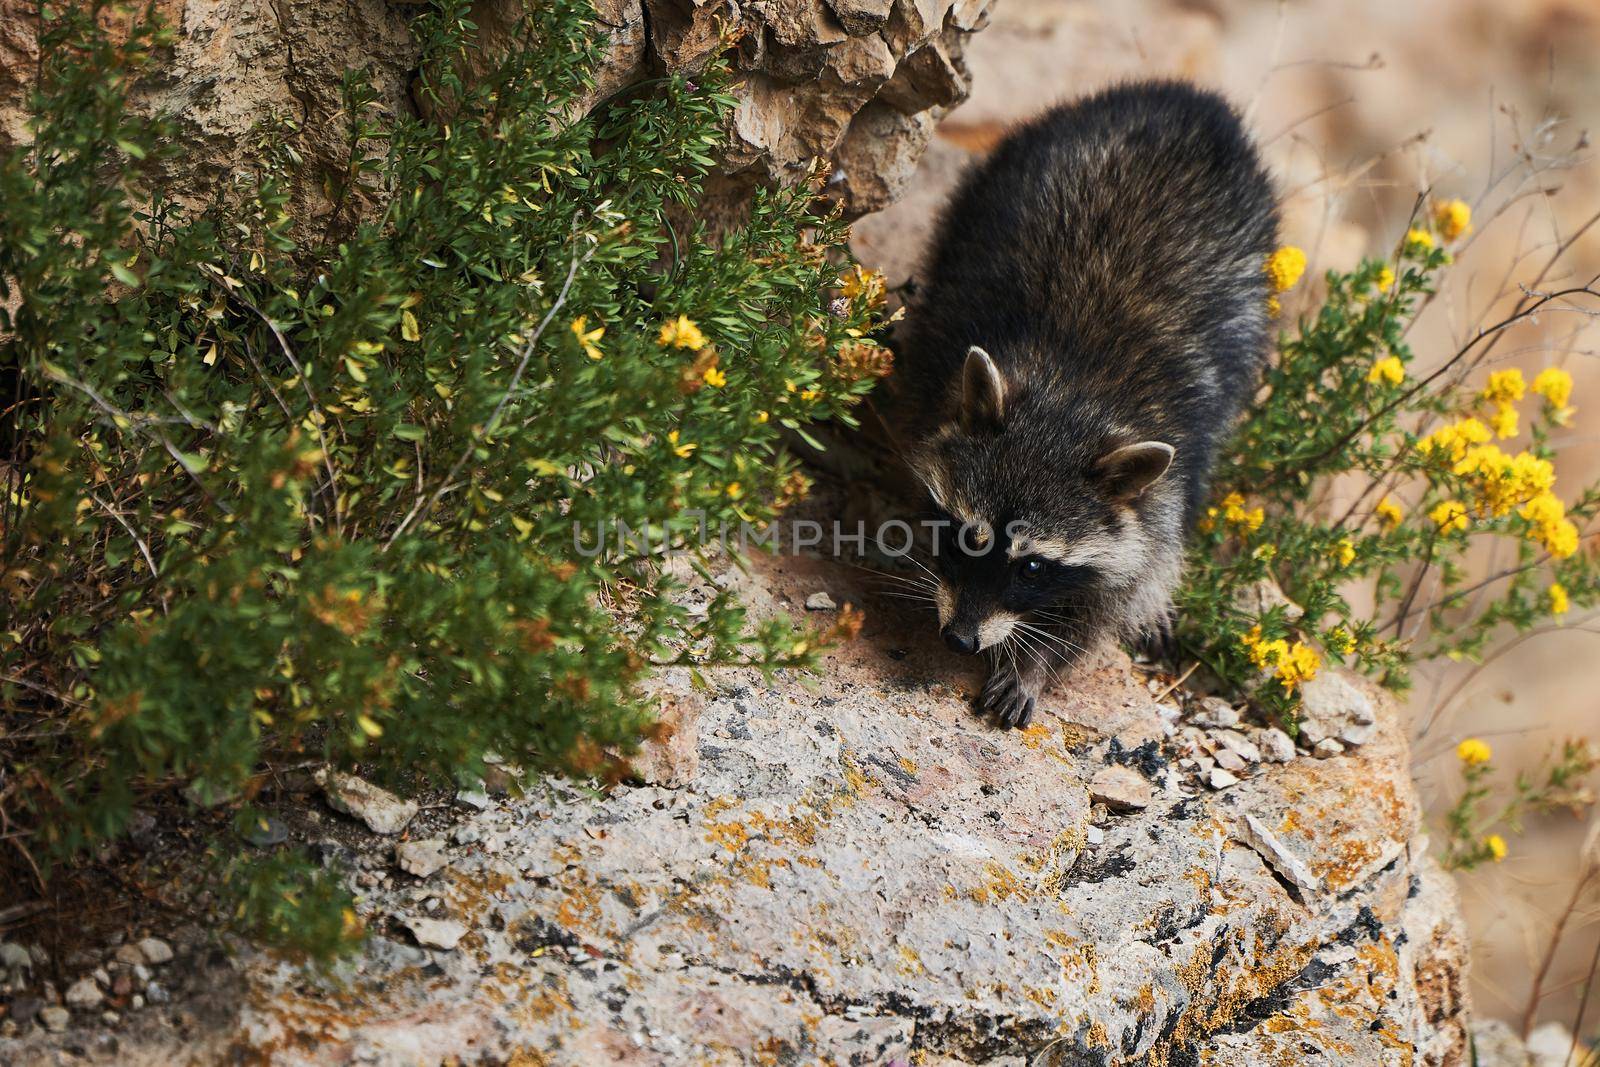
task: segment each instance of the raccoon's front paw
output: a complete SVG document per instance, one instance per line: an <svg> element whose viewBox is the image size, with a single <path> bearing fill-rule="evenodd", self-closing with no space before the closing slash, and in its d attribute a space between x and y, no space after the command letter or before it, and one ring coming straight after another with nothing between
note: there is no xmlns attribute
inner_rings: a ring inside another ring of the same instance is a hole
<svg viewBox="0 0 1600 1067"><path fill-rule="evenodd" d="M1020 676L1016 670L1007 665L993 669L980 694L978 705L981 713L993 715L1002 728L1022 728L1030 724L1039 690L1037 685Z"/></svg>
<svg viewBox="0 0 1600 1067"><path fill-rule="evenodd" d="M1173 623L1170 619L1164 619L1141 633L1136 643L1136 650L1149 660L1160 663L1174 663L1177 657L1178 649Z"/></svg>

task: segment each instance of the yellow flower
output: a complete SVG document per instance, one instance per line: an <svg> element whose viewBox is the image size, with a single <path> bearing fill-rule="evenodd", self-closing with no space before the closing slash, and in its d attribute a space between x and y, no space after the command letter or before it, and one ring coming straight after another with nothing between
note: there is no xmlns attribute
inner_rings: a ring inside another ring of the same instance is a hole
<svg viewBox="0 0 1600 1067"><path fill-rule="evenodd" d="M1515 367L1491 373L1488 382L1481 395L1484 399L1497 403L1510 403L1518 401L1524 397L1527 387L1521 370Z"/></svg>
<svg viewBox="0 0 1600 1067"><path fill-rule="evenodd" d="M1368 383L1384 382L1391 386L1399 386L1405 378L1405 370L1402 361L1397 357L1391 355L1375 362L1369 371L1367 378Z"/></svg>
<svg viewBox="0 0 1600 1067"><path fill-rule="evenodd" d="M1471 207L1459 199L1451 199L1440 204L1435 208L1434 219L1435 225L1441 236L1448 242L1472 232Z"/></svg>
<svg viewBox="0 0 1600 1067"><path fill-rule="evenodd" d="M1489 421L1491 427L1498 438L1502 440L1517 436L1518 431L1518 414L1515 408L1509 403L1498 403Z"/></svg>
<svg viewBox="0 0 1600 1067"><path fill-rule="evenodd" d="M1331 647L1341 655L1348 655L1354 651L1357 646L1357 641L1353 633L1341 625L1329 633L1328 640Z"/></svg>
<svg viewBox="0 0 1600 1067"><path fill-rule="evenodd" d="M726 494L732 499L736 500L741 498L743 494L742 487L739 482L735 481L728 484L725 489Z"/></svg>
<svg viewBox="0 0 1600 1067"><path fill-rule="evenodd" d="M1458 501L1445 501L1433 508L1429 514L1441 533L1447 533L1457 530L1466 530L1470 525L1467 507Z"/></svg>
<svg viewBox="0 0 1600 1067"><path fill-rule="evenodd" d="M1565 517L1564 503L1551 492L1546 491L1537 494L1521 506L1519 513L1523 518L1534 525L1541 526L1560 521Z"/></svg>
<svg viewBox="0 0 1600 1067"><path fill-rule="evenodd" d="M1281 313L1281 303L1278 296L1274 294L1268 296L1267 305L1267 313L1270 318L1275 318Z"/></svg>
<svg viewBox="0 0 1600 1067"><path fill-rule="evenodd" d="M1433 235L1425 230L1414 228L1408 231L1405 237L1405 245L1420 249L1433 249L1435 242Z"/></svg>
<svg viewBox="0 0 1600 1067"><path fill-rule="evenodd" d="M1276 292L1284 292L1294 287L1303 275L1307 265L1307 257L1303 250L1291 245L1279 248L1267 260L1264 269L1268 277L1271 288Z"/></svg>
<svg viewBox="0 0 1600 1067"><path fill-rule="evenodd" d="M1399 526L1404 521L1404 512L1397 502L1390 496L1385 495L1375 508L1375 513L1382 523L1391 529Z"/></svg>
<svg viewBox="0 0 1600 1067"><path fill-rule="evenodd" d="M711 367L706 370L702 376L703 380L706 384L715 388L720 388L726 385L727 379L725 373L715 367Z"/></svg>
<svg viewBox="0 0 1600 1067"><path fill-rule="evenodd" d="M1314 678L1321 665L1321 659L1314 649L1302 642L1296 641L1292 645L1284 639L1263 640L1261 628L1258 624L1241 637L1241 643L1255 666L1272 669L1286 691L1290 691L1303 682Z"/></svg>
<svg viewBox="0 0 1600 1067"><path fill-rule="evenodd" d="M756 421L760 424L764 424L768 422L770 418L769 412L765 410L756 411Z"/></svg>
<svg viewBox="0 0 1600 1067"><path fill-rule="evenodd" d="M804 401L810 402L819 399L821 395L820 391L816 389L806 389L801 391L800 398Z"/></svg>
<svg viewBox="0 0 1600 1067"><path fill-rule="evenodd" d="M696 349L703 347L706 343L706 339L697 325L685 315L680 314L675 320L669 320L661 326L658 336L658 344L665 347Z"/></svg>
<svg viewBox="0 0 1600 1067"><path fill-rule="evenodd" d="M1477 419L1468 417L1435 431L1418 442L1418 448L1426 457L1437 451L1447 452L1453 461L1461 460L1471 446L1487 443L1493 437L1490 429Z"/></svg>
<svg viewBox="0 0 1600 1067"><path fill-rule="evenodd" d="M1492 758L1492 751L1489 745L1481 739L1475 738L1468 738L1459 743L1456 751L1458 758L1461 762L1470 766L1486 763Z"/></svg>
<svg viewBox="0 0 1600 1067"><path fill-rule="evenodd" d="M1336 546L1337 558L1341 566L1348 567L1356 558L1357 553L1351 540L1347 537L1341 539Z"/></svg>
<svg viewBox="0 0 1600 1067"><path fill-rule="evenodd" d="M842 295L853 303L859 302L870 308L884 302L887 288L885 276L881 272L865 270L857 264L852 270L841 277L839 285Z"/></svg>
<svg viewBox="0 0 1600 1067"><path fill-rule="evenodd" d="M1508 852L1507 844L1502 836L1498 834L1490 834L1483 840L1494 862L1502 862Z"/></svg>
<svg viewBox="0 0 1600 1067"><path fill-rule="evenodd" d="M1539 535L1549 553L1556 559L1567 559L1575 553L1579 545L1579 538L1577 529L1571 521L1564 518L1556 522L1540 528Z"/></svg>
<svg viewBox="0 0 1600 1067"><path fill-rule="evenodd" d="M1244 508L1245 498L1237 492L1231 492L1221 501L1226 522L1251 532L1258 530L1264 522L1264 511L1260 506L1250 509Z"/></svg>
<svg viewBox="0 0 1600 1067"><path fill-rule="evenodd" d="M1551 614L1559 616L1568 612L1570 605L1568 593L1560 583L1552 583L1546 591L1550 604Z"/></svg>
<svg viewBox="0 0 1600 1067"><path fill-rule="evenodd" d="M1381 269L1375 280L1375 284L1378 290L1386 292L1394 285L1395 279L1395 275L1393 271L1389 266L1385 265Z"/></svg>
<svg viewBox="0 0 1600 1067"><path fill-rule="evenodd" d="M1572 411L1567 407L1573 388L1573 381L1571 375L1563 369L1551 367L1543 370L1535 378L1532 384L1532 390L1543 397L1552 408L1557 409L1557 422L1563 424Z"/></svg>
<svg viewBox="0 0 1600 1067"><path fill-rule="evenodd" d="M572 322L571 329L573 333L585 354L592 360L601 360L603 354L596 343L605 333L605 327L597 327L591 331L587 327L587 315L580 315Z"/></svg>
<svg viewBox="0 0 1600 1067"><path fill-rule="evenodd" d="M668 433L667 440L675 454L681 458L687 458L697 449L697 444L688 442L680 443L679 431L673 430Z"/></svg>

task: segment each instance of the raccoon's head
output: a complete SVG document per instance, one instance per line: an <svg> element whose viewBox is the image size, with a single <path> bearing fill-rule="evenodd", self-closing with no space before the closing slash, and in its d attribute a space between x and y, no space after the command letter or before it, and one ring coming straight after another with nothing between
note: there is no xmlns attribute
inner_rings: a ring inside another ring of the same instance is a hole
<svg viewBox="0 0 1600 1067"><path fill-rule="evenodd" d="M927 442L914 464L931 497L938 581L936 599L942 636L953 650L968 654L1004 643L1021 624L1072 623L1095 598L1123 595L1150 566L1152 549L1164 537L1152 527L1174 524L1177 507L1161 507L1150 489L1166 474L1175 454L1174 446L1160 441L1132 440L1098 423L1086 409L1062 409L1050 390L1008 385L991 356L975 346L967 354L955 417Z"/></svg>

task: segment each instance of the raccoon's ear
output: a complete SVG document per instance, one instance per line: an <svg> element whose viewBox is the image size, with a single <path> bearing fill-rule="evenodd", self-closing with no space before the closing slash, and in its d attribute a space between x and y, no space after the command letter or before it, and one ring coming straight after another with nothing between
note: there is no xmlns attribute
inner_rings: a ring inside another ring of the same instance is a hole
<svg viewBox="0 0 1600 1067"><path fill-rule="evenodd" d="M1114 500L1129 501L1137 498L1167 472L1175 454L1174 446L1160 441L1145 441L1118 448L1102 456L1095 464L1095 469L1108 493Z"/></svg>
<svg viewBox="0 0 1600 1067"><path fill-rule="evenodd" d="M1005 387L1003 379L991 356L979 346L972 346L967 353L962 377L961 422L968 431L984 429L998 430L1004 427Z"/></svg>

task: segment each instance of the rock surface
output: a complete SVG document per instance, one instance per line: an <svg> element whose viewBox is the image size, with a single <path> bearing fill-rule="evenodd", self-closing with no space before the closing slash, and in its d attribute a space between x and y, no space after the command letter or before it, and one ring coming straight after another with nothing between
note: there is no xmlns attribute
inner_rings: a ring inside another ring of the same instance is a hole
<svg viewBox="0 0 1600 1067"><path fill-rule="evenodd" d="M738 103L730 128L733 142L700 212L713 219L736 217L753 186L800 181L818 157L841 165L832 186L852 215L884 207L908 182L937 118L966 96L971 81L963 61L965 41L985 23L990 0L597 0L595 29L603 55L593 89L579 110L591 110L634 82L668 72L694 73L732 41ZM347 155L341 84L347 69L367 68L381 110L394 117L415 112L411 81L420 57L406 26L416 7L396 0L356 0L334 7L305 0L220 0L209 5L160 0L155 5L178 35L174 48L159 61L159 74L135 101L143 109L169 111L180 119L186 149L172 176L180 193L200 201L248 167L257 123L276 114L296 121L295 148L308 164L294 186L297 216L319 227L331 211L323 180L344 170ZM28 137L23 106L39 61L34 7L19 0L0 0L0 150ZM470 11L484 45L478 68L507 46L521 0L477 0Z"/></svg>
<svg viewBox="0 0 1600 1067"><path fill-rule="evenodd" d="M425 889L405 880L371 887L357 905L374 936L363 957L321 982L271 958L244 956L237 965L245 989L218 1042L277 1063L440 1062L469 1048L486 1062L669 1064L774 1062L1197 1063L1242 1067L1276 1063L1463 1064L1466 1046L1461 932L1452 885L1428 858L1392 704L1355 681L1377 710L1373 739L1343 757L1252 765L1250 777L1214 794L1176 768L1172 726L1125 658L1113 653L1048 694L1034 726L1007 734L974 717L967 702L978 681L945 655L920 619L874 597L858 574L804 560L762 561L744 593L763 612L825 584L869 611L863 638L831 655L819 683L723 674L698 710L698 768L684 787L624 786L603 797L559 784L461 816L468 841ZM1116 815L1091 801L1091 785L1111 767L1140 779L1150 794L1145 810ZM118 1063L160 1062L161 1031L121 1039Z"/></svg>

